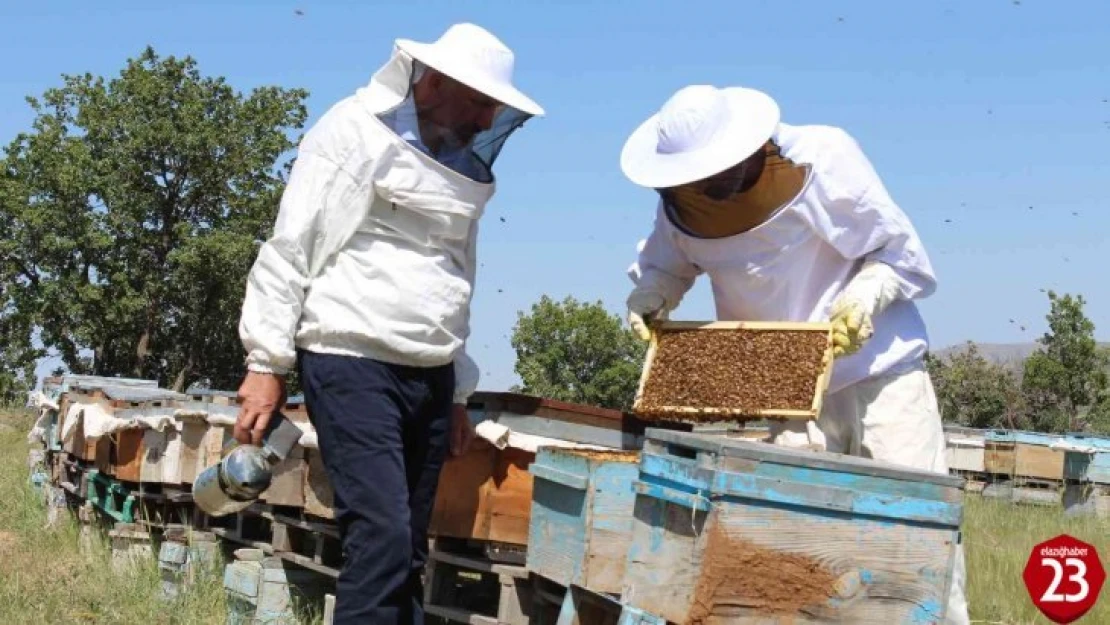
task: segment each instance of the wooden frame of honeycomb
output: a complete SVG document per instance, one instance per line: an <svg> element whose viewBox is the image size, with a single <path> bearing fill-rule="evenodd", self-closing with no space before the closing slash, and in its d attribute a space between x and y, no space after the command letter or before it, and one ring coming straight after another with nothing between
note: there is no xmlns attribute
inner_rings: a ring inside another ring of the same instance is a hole
<svg viewBox="0 0 1110 625"><path fill-rule="evenodd" d="M632 412L648 420L687 421L700 423L765 419L817 419L830 379L833 361L832 325L828 323L806 322L730 322L667 321L653 324L652 334ZM702 401L658 401L667 396L702 397L716 393L707 386L715 377L733 386L726 394L730 400L717 403ZM784 350L791 343L795 343L799 358L775 362L762 358L757 361L728 361L727 357L741 352L753 357ZM698 348L676 357L666 349L678 340ZM709 343L709 331L730 337L716 346ZM668 388L659 393L656 385L673 385L677 383L684 387L675 392ZM674 371L669 358L678 360L679 371ZM774 384L769 380L790 380L789 384ZM795 401L785 401L783 395L793 394ZM659 366L671 367L664 376ZM710 359L709 363L692 363L699 359ZM746 391L742 380L752 380ZM746 393L749 399L737 400Z"/></svg>

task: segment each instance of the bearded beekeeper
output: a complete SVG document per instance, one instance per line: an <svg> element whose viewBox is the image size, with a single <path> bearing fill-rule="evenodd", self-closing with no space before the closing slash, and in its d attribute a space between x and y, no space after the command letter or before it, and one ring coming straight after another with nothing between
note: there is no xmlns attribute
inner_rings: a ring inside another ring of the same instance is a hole
<svg viewBox="0 0 1110 625"><path fill-rule="evenodd" d="M457 24L431 44L398 38L391 56L366 85L328 110L304 137L281 202L272 237L263 244L248 279L240 324L248 371L239 391L243 403L234 434L242 442L257 442L273 411L286 402L285 376L296 368L331 486L345 557L337 586L335 624L410 624L423 622L421 573L427 557L427 534L441 468L448 452L461 453L473 434L465 406L478 381L478 368L466 352L479 220L494 191L493 165L508 135L544 109L513 86L514 53L492 34L473 24Z"/></svg>
<svg viewBox="0 0 1110 625"><path fill-rule="evenodd" d="M835 361L825 404L817 422L776 422L772 431L775 443L794 446L815 445L833 452L864 456L924 470L947 473L941 416L923 360L928 344L926 328L914 302L933 293L936 283L930 260L912 224L889 194L857 142L842 129L826 126L795 126L780 122L780 109L772 98L756 90L695 85L679 90L628 138L621 155L621 169L634 184L656 190L659 198L652 231L639 245L638 258L628 272L635 285L627 300L630 324L646 341L653 321L667 318L701 274L709 275L719 320L833 322ZM968 623L964 584L963 553L959 548L947 622Z"/></svg>

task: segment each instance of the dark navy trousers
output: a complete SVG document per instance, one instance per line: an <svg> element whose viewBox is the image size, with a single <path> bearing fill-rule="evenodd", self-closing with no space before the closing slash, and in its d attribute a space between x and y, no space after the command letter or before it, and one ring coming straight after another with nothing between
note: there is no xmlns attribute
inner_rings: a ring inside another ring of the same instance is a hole
<svg viewBox="0 0 1110 625"><path fill-rule="evenodd" d="M299 351L298 363L308 415L316 430L320 453L333 488L336 518L341 534L345 562L338 578L334 625L424 625L422 576L428 554L428 528L435 499L439 475L449 447L449 426L455 379L453 365L425 369L394 365L368 359Z"/></svg>

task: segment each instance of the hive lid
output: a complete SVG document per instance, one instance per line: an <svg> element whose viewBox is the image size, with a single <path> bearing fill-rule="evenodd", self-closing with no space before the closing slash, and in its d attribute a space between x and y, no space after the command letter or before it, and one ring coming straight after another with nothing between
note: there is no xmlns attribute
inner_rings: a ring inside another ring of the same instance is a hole
<svg viewBox="0 0 1110 625"><path fill-rule="evenodd" d="M138 386L88 385L80 384L75 386L74 390L85 392L101 392L108 400L113 400L133 402L186 399L186 396L168 389Z"/></svg>
<svg viewBox="0 0 1110 625"><path fill-rule="evenodd" d="M650 428L645 433L645 439L734 458L814 469L823 469L843 473L916 482L924 482L946 487L962 488L966 481L960 477L905 467L872 459L828 452L819 452L797 449L761 442L752 442L741 439L688 432L680 432Z"/></svg>
<svg viewBox="0 0 1110 625"><path fill-rule="evenodd" d="M76 387L87 388L116 387L127 387L158 388L158 380L102 376L66 374L59 379L63 391Z"/></svg>

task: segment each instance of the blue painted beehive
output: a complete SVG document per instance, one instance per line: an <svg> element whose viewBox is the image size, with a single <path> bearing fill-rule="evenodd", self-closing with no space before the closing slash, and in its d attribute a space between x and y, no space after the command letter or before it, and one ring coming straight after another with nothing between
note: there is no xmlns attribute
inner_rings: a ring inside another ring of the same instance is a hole
<svg viewBox="0 0 1110 625"><path fill-rule="evenodd" d="M890 623L937 623L944 619L963 511L963 479L946 475L912 470L868 459L792 449L722 437L650 429L647 433L637 482L632 537L620 601L676 623L703 622L755 623L775 617L810 622Z"/></svg>
<svg viewBox="0 0 1110 625"><path fill-rule="evenodd" d="M573 584L597 592L620 593L631 530L635 496L632 486L638 475L639 451L596 451L546 447L539 450L529 470L534 477L527 557L527 569L565 586Z"/></svg>
<svg viewBox="0 0 1110 625"><path fill-rule="evenodd" d="M1071 433L1064 438L1067 442L1077 446L1093 449L1093 453L1068 453L1067 479L1077 481L1087 481L1102 484L1110 484L1110 437L1083 433Z"/></svg>

